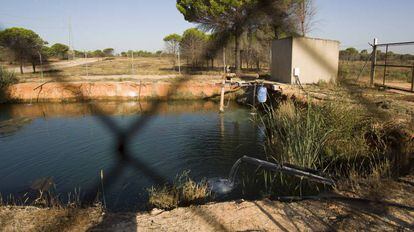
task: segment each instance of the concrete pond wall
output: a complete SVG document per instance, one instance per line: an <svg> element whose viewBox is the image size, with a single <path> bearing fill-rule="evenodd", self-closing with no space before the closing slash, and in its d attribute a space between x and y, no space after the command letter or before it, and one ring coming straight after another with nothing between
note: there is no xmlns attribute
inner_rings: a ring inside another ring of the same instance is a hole
<svg viewBox="0 0 414 232"><path fill-rule="evenodd" d="M169 99L174 100L192 100L219 97L221 86L222 85L210 82L199 82L193 81L181 83L165 82L155 82L139 83L125 81L127 82L71 82L67 83L63 82L51 82L43 84L39 83L21 83L10 86L3 92L3 102L54 102L77 101L100 100L147 100L158 99L165 100ZM227 87L225 91L234 91L234 88Z"/></svg>

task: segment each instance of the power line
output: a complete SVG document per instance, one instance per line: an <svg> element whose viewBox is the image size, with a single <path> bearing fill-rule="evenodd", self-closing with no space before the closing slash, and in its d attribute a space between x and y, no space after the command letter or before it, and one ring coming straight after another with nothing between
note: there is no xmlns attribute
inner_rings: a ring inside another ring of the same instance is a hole
<svg viewBox="0 0 414 232"><path fill-rule="evenodd" d="M67 27L49 26L45 26L31 25L23 24L16 22L4 21L0 21L0 24L4 24L2 25L5 26L5 24L10 25L14 25L24 27L31 28L48 29L65 29L66 31Z"/></svg>
<svg viewBox="0 0 414 232"><path fill-rule="evenodd" d="M49 23L55 23L56 21L56 17L49 16L47 17L30 17L19 15L14 15L7 12L3 11L0 10L1 15L17 19L25 20L29 20L31 21L35 20L42 21L47 21ZM53 20L50 19L54 18L53 19Z"/></svg>

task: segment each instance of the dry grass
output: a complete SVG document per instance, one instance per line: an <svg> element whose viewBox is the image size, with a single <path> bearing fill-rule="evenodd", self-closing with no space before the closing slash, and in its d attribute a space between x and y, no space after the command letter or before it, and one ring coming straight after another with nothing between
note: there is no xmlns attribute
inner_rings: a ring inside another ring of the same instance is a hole
<svg viewBox="0 0 414 232"><path fill-rule="evenodd" d="M113 58L103 58L97 62L85 65L81 65L72 67L64 68L57 70L52 70L44 73L44 77L53 77L57 76L64 77L94 76L139 75L178 75L178 68L174 68L170 58L168 57L137 57L132 60L131 58L121 57L115 57ZM194 72L190 72L193 74L208 75L216 75L220 74L222 69L217 69L217 70ZM37 72L38 73L31 73L19 74L19 77L23 79L39 78L41 73ZM184 63L182 69L183 73L187 73L185 65Z"/></svg>
<svg viewBox="0 0 414 232"><path fill-rule="evenodd" d="M176 177L174 182L172 186L153 187L148 189L149 197L149 202L150 206L162 209L171 209L192 204L199 204L205 202L211 195L211 193L206 182L202 181L198 183L192 180L189 176L189 172L187 171Z"/></svg>
<svg viewBox="0 0 414 232"><path fill-rule="evenodd" d="M160 188L151 187L153 188L148 189L149 197L149 204L154 207L162 209L172 209L178 207L179 201L179 197L178 193L177 193L170 188L166 186L164 186Z"/></svg>
<svg viewBox="0 0 414 232"><path fill-rule="evenodd" d="M135 58L133 63L131 59L122 57L118 57L114 58L108 59L103 58L96 62L85 65L82 65L44 72L44 77L53 77L58 76L62 77L83 76L95 76L118 75L163 75L176 74L179 72L172 70L172 66L168 58L159 57L141 57ZM37 78L41 77L38 71L37 73L31 73L19 74L19 77L24 79Z"/></svg>
<svg viewBox="0 0 414 232"><path fill-rule="evenodd" d="M340 61L339 70L339 77L346 79L351 79L356 80L359 75L359 80L364 82L368 82L370 78L371 62L366 63L365 69L363 69L365 62L363 61ZM387 67L386 74L386 82L407 83L411 83L412 73L411 68L391 67ZM376 67L376 71L374 79L374 83L382 84L384 76L384 67ZM401 61L388 62L394 64L402 64ZM412 65L413 61L409 61L411 62L402 65Z"/></svg>
<svg viewBox="0 0 414 232"><path fill-rule="evenodd" d="M391 177L392 168L390 162L387 160L372 164L371 171L367 174L363 174L356 170L352 169L349 174L348 178L340 180L340 181L336 186L336 192L345 192L354 194L354 196L360 197L365 199L376 200L384 200L388 192L386 191L388 183Z"/></svg>
<svg viewBox="0 0 414 232"><path fill-rule="evenodd" d="M159 57L142 57L134 58L133 62L130 58L118 57L117 58L106 60L101 61L88 65L88 74L91 75L157 75L176 74L179 72L172 70L172 65L168 58ZM86 75L86 66L77 66L69 68L63 70L62 75Z"/></svg>
<svg viewBox="0 0 414 232"><path fill-rule="evenodd" d="M48 232L55 231L86 231L92 228L102 220L102 215L103 211L102 208L96 207L92 207L83 209L79 208L67 208L63 209L53 208L19 207L4 207L0 206L0 231L44 231Z"/></svg>

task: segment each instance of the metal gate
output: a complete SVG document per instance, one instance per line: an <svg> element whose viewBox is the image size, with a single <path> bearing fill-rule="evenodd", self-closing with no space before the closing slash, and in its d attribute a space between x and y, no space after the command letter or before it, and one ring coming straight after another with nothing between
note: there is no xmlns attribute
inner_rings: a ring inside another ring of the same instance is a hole
<svg viewBox="0 0 414 232"><path fill-rule="evenodd" d="M371 63L370 84L371 86L375 85L387 88L396 89L398 90L414 92L414 60L409 60L405 64L401 58L399 62L395 62L390 61L390 53L389 49L392 47L403 46L414 45L414 41L409 42L405 42L389 43L378 44L376 38L373 45L371 45L373 48ZM408 69L411 73L411 75L407 77L407 82L393 82L391 79L389 70L391 68L398 68L407 70ZM377 72L377 67L381 67L383 69L382 78L379 83L375 83L375 79ZM378 62L378 58L381 54L379 48L385 48L385 53L383 56L383 62Z"/></svg>

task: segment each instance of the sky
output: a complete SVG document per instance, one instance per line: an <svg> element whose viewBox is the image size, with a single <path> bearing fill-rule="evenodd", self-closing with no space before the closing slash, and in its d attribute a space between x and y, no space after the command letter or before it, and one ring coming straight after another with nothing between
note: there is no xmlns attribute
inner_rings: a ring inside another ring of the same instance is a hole
<svg viewBox="0 0 414 232"><path fill-rule="evenodd" d="M144 50L155 51L164 49L163 37L171 33L182 33L185 29L196 26L185 21L183 17L175 7L175 0L35 0L0 0L0 28L6 28L16 26L32 29L51 45L58 42L68 44L70 36L74 48L78 50L92 50L112 47L118 52L129 50ZM380 43L407 41L414 41L414 0L314 0L317 12L313 29L308 36L314 37L339 40L342 48L353 47L360 49L368 48L368 42L372 41L374 37L378 38Z"/></svg>

